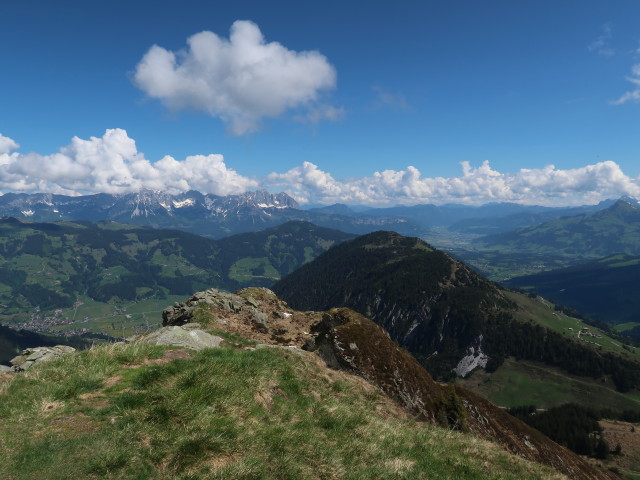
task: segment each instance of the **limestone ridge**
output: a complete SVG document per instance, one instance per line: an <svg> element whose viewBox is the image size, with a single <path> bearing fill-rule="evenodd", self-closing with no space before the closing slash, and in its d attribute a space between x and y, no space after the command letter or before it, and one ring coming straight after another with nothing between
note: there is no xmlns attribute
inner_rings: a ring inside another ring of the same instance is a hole
<svg viewBox="0 0 640 480"><path fill-rule="evenodd" d="M473 434L491 440L510 452L527 459L550 466L576 480L614 479L615 475L592 466L582 459L487 401L462 388L436 383L418 362L392 340L387 332L367 318L347 308L338 308L323 312L293 310L270 290L262 288L249 288L230 294L213 289L197 293L186 301L167 308L163 313L163 325L184 325L196 320L204 328L213 328L241 335L260 344L306 350L317 353L329 367L349 372L363 378L378 388L404 408L409 414L418 420L437 424Z"/></svg>

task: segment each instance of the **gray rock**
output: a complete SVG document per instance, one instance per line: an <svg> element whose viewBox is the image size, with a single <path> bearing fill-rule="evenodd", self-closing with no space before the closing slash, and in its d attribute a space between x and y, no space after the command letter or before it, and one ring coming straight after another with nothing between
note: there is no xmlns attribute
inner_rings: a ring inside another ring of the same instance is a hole
<svg viewBox="0 0 640 480"><path fill-rule="evenodd" d="M16 367L16 371L25 371L35 364L35 361L25 361L25 362Z"/></svg>
<svg viewBox="0 0 640 480"><path fill-rule="evenodd" d="M185 302L177 303L172 306L165 309L162 314L163 322L163 326L171 326L175 325L180 326L190 322L194 313L200 304L208 305L222 311L236 313L240 313L246 304L246 300L238 295L222 292L216 289L210 289L195 294Z"/></svg>
<svg viewBox="0 0 640 480"><path fill-rule="evenodd" d="M258 328L265 330L268 330L268 315L263 312L257 310L253 310L255 311L252 311L252 319Z"/></svg>
<svg viewBox="0 0 640 480"><path fill-rule="evenodd" d="M201 324L196 322L190 322L192 323L188 323L181 326L183 329L190 330L197 329L201 329Z"/></svg>
<svg viewBox="0 0 640 480"><path fill-rule="evenodd" d="M53 359L76 351L75 348L63 345L58 345L53 347L38 347L25 349L21 354L13 358L10 362L12 365L14 371L22 371L26 370L35 364Z"/></svg>
<svg viewBox="0 0 640 480"><path fill-rule="evenodd" d="M262 304L251 296L247 296L246 299L246 303L247 303L253 307L258 307Z"/></svg>
<svg viewBox="0 0 640 480"><path fill-rule="evenodd" d="M189 322L193 314L195 307L190 305L184 304L177 304L167 308L162 312L163 325L181 325Z"/></svg>
<svg viewBox="0 0 640 480"><path fill-rule="evenodd" d="M11 367L3 365L0 365L0 374L11 373L14 371Z"/></svg>
<svg viewBox="0 0 640 480"><path fill-rule="evenodd" d="M223 339L217 336L211 335L201 330L194 327L184 328L180 326L167 326L148 334L140 335L133 340L139 342L160 345L164 345L199 350L206 348L215 348L219 346Z"/></svg>

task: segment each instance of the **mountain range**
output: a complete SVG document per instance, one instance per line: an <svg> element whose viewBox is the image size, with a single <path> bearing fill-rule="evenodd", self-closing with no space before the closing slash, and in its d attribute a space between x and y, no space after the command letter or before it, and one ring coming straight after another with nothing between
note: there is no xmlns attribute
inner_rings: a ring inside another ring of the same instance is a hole
<svg viewBox="0 0 640 480"><path fill-rule="evenodd" d="M136 193L118 195L100 194L73 197L50 194L18 194L10 193L0 196L0 216L20 218L36 222L75 221L79 220L96 222L108 220L121 223L181 230L209 237L218 238L238 233L256 231L294 220L311 222L317 225L358 234L381 229L389 229L405 233L417 233L420 227L405 218L394 216L369 216L365 214L347 215L327 210L302 210L296 201L285 193L272 194L265 191L248 192L240 195L219 196L192 191L174 195L159 191L144 190Z"/></svg>
<svg viewBox="0 0 640 480"><path fill-rule="evenodd" d="M62 220L111 221L162 228L172 228L216 238L243 232L254 231L294 220L308 221L317 225L358 234L384 229L415 235L435 227L445 227L454 232L469 234L484 234L504 232L541 223L556 218L595 212L611 206L615 201L607 200L595 205L565 208L556 208L508 203L492 203L480 206L450 204L438 206L430 204L378 208L364 207L351 207L341 204L305 209L286 193L273 194L265 191L255 191L237 195L221 196L193 191L175 194L159 191L143 190L137 193L121 194L100 194L73 196L42 194L8 193L0 196L0 216L8 216L42 222L53 222ZM637 203L634 199L626 198L631 203Z"/></svg>

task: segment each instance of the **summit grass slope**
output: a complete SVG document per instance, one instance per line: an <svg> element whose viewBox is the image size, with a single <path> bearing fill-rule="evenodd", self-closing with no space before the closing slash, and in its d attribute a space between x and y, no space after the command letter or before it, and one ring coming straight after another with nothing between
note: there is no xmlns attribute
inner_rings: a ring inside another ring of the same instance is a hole
<svg viewBox="0 0 640 480"><path fill-rule="evenodd" d="M226 347L197 353L139 344L100 346L41 365L19 375L3 377L0 381L0 477L7 480L89 478L126 479L448 479L562 479L562 474L507 453L495 444L467 435L410 419L402 409L361 378L343 372L327 369L315 354L278 348L240 348L233 338Z"/></svg>

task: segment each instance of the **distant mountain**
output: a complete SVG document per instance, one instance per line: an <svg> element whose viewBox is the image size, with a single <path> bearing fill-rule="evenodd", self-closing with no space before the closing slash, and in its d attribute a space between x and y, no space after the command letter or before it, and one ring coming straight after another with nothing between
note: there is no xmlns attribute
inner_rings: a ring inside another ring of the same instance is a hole
<svg viewBox="0 0 640 480"><path fill-rule="evenodd" d="M496 215L485 216L463 219L449 226L449 230L462 233L469 233L485 235L509 232L518 229L536 225L562 217L582 215L598 211L607 208L615 202L608 200L595 205L590 205L567 208L529 207L517 212L504 215L504 211Z"/></svg>
<svg viewBox="0 0 640 480"><path fill-rule="evenodd" d="M491 203L479 206L472 206L456 204L449 204L438 206L430 204L410 206L401 206L369 209L366 213L370 216L400 216L408 219L423 227L446 227L453 231L468 233L486 234L512 230L520 227L532 225L563 216L574 215L596 211L610 206L614 201L608 200L595 205L566 208L558 208L510 203Z"/></svg>
<svg viewBox="0 0 640 480"><path fill-rule="evenodd" d="M636 203L620 200L609 207L594 213L556 219L539 225L521 229L511 232L492 235L480 238L476 242L481 246L503 252L517 252L521 254L535 253L542 255L562 255L573 258L577 261L585 259L596 259L619 253L631 255L640 255L640 206Z"/></svg>
<svg viewBox="0 0 640 480"><path fill-rule="evenodd" d="M510 279L505 284L512 287L528 288L553 301L573 308L597 320L613 324L617 324L640 321L640 297L637 292L640 284L640 257L619 254L596 261L567 268L549 271Z"/></svg>
<svg viewBox="0 0 640 480"><path fill-rule="evenodd" d="M247 285L269 285L333 245L354 236L345 233L320 227L304 222L290 222L261 232L242 234L220 240L214 240L175 230L159 230L110 222L95 224L87 222L29 223L10 218L0 221L0 292L1 316L6 319L38 309L42 312L71 307L79 298L102 302L131 301L148 298L164 298L168 295L183 295L199 289L214 287L231 290Z"/></svg>
<svg viewBox="0 0 640 480"><path fill-rule="evenodd" d="M565 327L550 329L549 319L544 325L526 306L526 297L507 292L474 272L461 262L415 238L409 238L390 232L374 232L336 246L275 284L272 289L293 307L298 309L321 310L333 307L349 307L370 318L388 331L391 337L408 350L435 376L442 379L450 377L453 372L463 377L479 366L485 366L488 371L495 371L508 356L541 362L561 368L572 374L597 378L609 372L621 391L640 386L640 365L635 361L625 360L622 356L593 348L573 336Z"/></svg>
<svg viewBox="0 0 640 480"><path fill-rule="evenodd" d="M358 214L348 206L344 204L336 203L336 204L320 207L311 208L306 211L327 214L336 214L348 216L355 216Z"/></svg>
<svg viewBox="0 0 640 480"><path fill-rule="evenodd" d="M191 191L175 195L160 191L145 190L135 193L114 195L100 194L70 197L62 195L10 193L0 196L0 216L8 216L42 222L51 222L63 220L111 221L160 228L172 228L215 238L266 228L294 220L307 221L321 226L358 234L368 233L380 229L392 230L402 234L418 235L433 227L446 227L461 233L487 234L507 231L567 215L574 215L596 211L611 205L612 201L605 201L597 205L571 208L555 208L507 203L492 203L480 206L450 204L439 206L428 204L382 208L351 207L341 203L302 210L297 202L285 193L272 194L265 191L248 192L240 195L220 196Z"/></svg>
<svg viewBox="0 0 640 480"><path fill-rule="evenodd" d="M394 230L405 233L416 233L419 229L415 224L405 218L386 216L373 217L352 212L347 207L325 208L313 210L301 210L296 201L285 193L272 194L265 191L248 192L240 195L219 196L192 191L175 195L157 191L145 190L137 193L119 195L101 194L74 197L49 194L18 194L10 193L0 196L0 216L20 218L38 222L53 222L63 220L77 221L82 220L95 222L109 220L121 223L182 230L201 235L218 238L238 233L260 230L294 220L308 221L320 226L356 233L365 233L382 228Z"/></svg>

